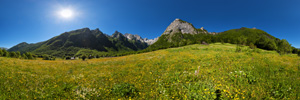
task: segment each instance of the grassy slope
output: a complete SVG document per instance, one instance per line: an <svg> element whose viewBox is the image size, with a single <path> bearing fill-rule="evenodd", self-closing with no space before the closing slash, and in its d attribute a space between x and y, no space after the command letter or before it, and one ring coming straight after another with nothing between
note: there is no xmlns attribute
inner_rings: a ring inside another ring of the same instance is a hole
<svg viewBox="0 0 300 100"><path fill-rule="evenodd" d="M8 98L12 99L29 98L33 99L52 98L88 98L92 99L111 98L127 98L118 95L111 89L126 82L134 85L138 91L132 99L139 99L143 98L154 99L170 99L175 98L182 99L186 98L191 99L212 99L217 97L216 92L221 93L221 98L227 99L232 98L246 99L281 98L300 99L300 63L300 58L295 55L285 55L281 56L274 51L268 51L260 50L260 53L252 52L248 47L244 47L242 52L238 53L235 52L235 45L227 44L224 45L216 43L208 46L204 45L192 45L176 48L155 51L141 54L110 58L93 59L86 61L76 60L72 61L60 60L55 61L33 60L25 60L0 57L0 99Z"/></svg>

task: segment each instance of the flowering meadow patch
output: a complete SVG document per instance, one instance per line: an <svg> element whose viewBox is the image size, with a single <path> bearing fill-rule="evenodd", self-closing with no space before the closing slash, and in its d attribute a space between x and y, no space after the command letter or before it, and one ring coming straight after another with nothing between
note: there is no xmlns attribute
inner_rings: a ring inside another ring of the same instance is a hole
<svg viewBox="0 0 300 100"><path fill-rule="evenodd" d="M200 45L198 44L175 48L166 49L157 51L139 54L120 57L92 59L86 61L78 60L58 60L54 61L36 60L28 60L12 58L6 58L0 57L0 99L300 99L300 58L296 55L280 55L274 51L267 51L259 49L259 52L253 50L246 46L241 46L241 52L236 52L235 45L217 43L208 45Z"/></svg>

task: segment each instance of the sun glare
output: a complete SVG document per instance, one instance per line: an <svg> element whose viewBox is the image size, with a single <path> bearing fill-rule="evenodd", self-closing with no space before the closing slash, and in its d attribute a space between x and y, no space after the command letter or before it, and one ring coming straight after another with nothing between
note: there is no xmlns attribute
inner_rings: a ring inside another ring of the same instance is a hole
<svg viewBox="0 0 300 100"><path fill-rule="evenodd" d="M72 10L70 9L64 9L59 12L59 13L61 17L65 18L69 18L73 17L74 14Z"/></svg>

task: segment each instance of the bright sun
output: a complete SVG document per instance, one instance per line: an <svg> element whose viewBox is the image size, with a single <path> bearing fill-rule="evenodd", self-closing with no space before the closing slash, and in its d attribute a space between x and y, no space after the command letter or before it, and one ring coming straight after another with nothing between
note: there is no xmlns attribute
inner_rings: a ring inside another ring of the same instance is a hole
<svg viewBox="0 0 300 100"><path fill-rule="evenodd" d="M62 9L59 13L61 17L66 18L70 18L74 15L72 10L70 9Z"/></svg>

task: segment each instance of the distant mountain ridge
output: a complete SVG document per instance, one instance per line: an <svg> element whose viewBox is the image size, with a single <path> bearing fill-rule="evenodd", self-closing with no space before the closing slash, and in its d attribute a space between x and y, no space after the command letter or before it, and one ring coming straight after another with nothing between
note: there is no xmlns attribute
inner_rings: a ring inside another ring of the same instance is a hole
<svg viewBox="0 0 300 100"><path fill-rule="evenodd" d="M105 52L115 52L134 51L141 50L146 48L149 46L143 41L131 40L126 37L121 33L117 31L111 36L105 34L98 29L98 28L94 30L90 30L89 28L84 28L82 29L74 30L72 31L63 33L58 36L56 36L46 41L37 43L29 44L25 42L23 42L9 49L8 51L9 51L32 52L36 54L46 54L58 56L65 55L73 55L75 54L82 49L87 49L100 51ZM135 35L139 38L140 36Z"/></svg>
<svg viewBox="0 0 300 100"><path fill-rule="evenodd" d="M4 49L6 50L8 49L4 47L0 47L0 49Z"/></svg>
<svg viewBox="0 0 300 100"><path fill-rule="evenodd" d="M9 49L9 51L32 52L36 54L47 54L56 56L67 55L79 55L83 52L95 53L96 52L128 52L142 50L144 50L139 52L158 50L166 48L183 46L191 44L202 44L213 43L217 42L247 45L263 49L270 50L275 50L279 52L285 52L298 51L293 47L285 40L281 40L261 30L254 28L247 28L243 27L239 29L233 29L222 32L209 32L205 29L203 27L199 28L195 28L192 24L187 22L180 19L175 19L158 38L152 39L143 38L140 36L127 33L123 34L117 31L116 31L110 36L100 31L99 29L91 30L89 28L85 28L63 33L46 41L32 44L30 44L23 42Z"/></svg>
<svg viewBox="0 0 300 100"><path fill-rule="evenodd" d="M150 39L144 38L144 39L140 36L136 34L135 35L127 33L126 33L123 35L129 39L129 40L133 40L146 43L149 45L153 44L154 43L158 40L158 38Z"/></svg>

